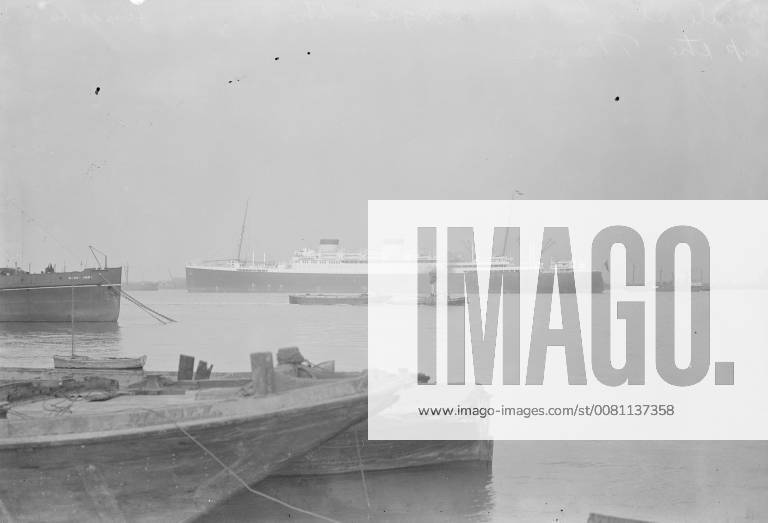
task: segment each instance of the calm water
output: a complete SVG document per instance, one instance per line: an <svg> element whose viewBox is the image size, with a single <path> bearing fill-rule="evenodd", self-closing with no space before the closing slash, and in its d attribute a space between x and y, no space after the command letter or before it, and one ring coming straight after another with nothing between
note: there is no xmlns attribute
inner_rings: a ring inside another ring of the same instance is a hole
<svg viewBox="0 0 768 523"><path fill-rule="evenodd" d="M496 442L493 467L465 464L366 474L369 507L359 474L324 477L268 479L256 488L286 501L342 521L478 521L585 522L590 511L657 521L768 521L768 442ZM133 292L138 299L179 321L175 324L161 326L131 304L124 302L118 326L77 326L74 343L79 354L148 355L148 370L175 370L180 352L213 363L215 371L247 370L249 353L297 344L310 361L335 360L340 371L366 368L367 308L350 306L289 306L285 295L191 294L181 291ZM0 324L0 366L50 366L52 354L69 352L72 334L68 325ZM208 514L204 521L315 521L246 492Z"/></svg>
<svg viewBox="0 0 768 523"><path fill-rule="evenodd" d="M280 347L296 345L310 361L336 360L338 370L356 370L366 368L367 312L365 307L339 306L290 306L285 294L201 294L170 290L151 292L131 292L133 296L162 313L175 319L177 323L161 325L131 303L123 299L118 325L82 324L75 326L75 347L78 354L140 355L147 354L147 370L173 370L177 368L179 354L187 354L214 364L214 371L249 370L249 353L261 351L273 351ZM51 366L52 355L71 351L71 330L69 324L0 324L0 366Z"/></svg>

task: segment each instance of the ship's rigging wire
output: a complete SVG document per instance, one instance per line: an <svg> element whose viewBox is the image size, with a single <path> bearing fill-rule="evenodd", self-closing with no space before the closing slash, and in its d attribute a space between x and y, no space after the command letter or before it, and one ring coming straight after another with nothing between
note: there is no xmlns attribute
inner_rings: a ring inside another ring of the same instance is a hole
<svg viewBox="0 0 768 523"><path fill-rule="evenodd" d="M16 208L20 212L23 221L36 227L43 235L43 240L49 238L55 242L58 246L60 248L75 259L79 258L76 253L75 253L63 243L54 235L38 220L33 217L13 198L5 197L5 202ZM23 262L23 259L18 261Z"/></svg>
<svg viewBox="0 0 768 523"><path fill-rule="evenodd" d="M247 201L246 204L245 211L242 224L241 231L238 248L237 261L241 261L241 254L244 237L246 229L247 217L248 213L249 201Z"/></svg>

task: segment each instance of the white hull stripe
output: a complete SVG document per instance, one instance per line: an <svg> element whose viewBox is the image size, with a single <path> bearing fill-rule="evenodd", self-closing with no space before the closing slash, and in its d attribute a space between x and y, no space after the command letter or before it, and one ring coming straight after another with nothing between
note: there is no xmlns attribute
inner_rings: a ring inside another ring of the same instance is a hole
<svg viewBox="0 0 768 523"><path fill-rule="evenodd" d="M103 283L98 284L93 284L71 285L47 286L24 287L20 287L8 288L0 289L0 292L7 291L29 290L46 289L67 289L85 287L121 287L121 284Z"/></svg>

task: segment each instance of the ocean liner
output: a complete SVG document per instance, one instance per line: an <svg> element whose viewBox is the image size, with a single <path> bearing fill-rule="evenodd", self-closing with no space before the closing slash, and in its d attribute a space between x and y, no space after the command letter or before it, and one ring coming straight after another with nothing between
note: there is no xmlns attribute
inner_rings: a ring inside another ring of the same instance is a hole
<svg viewBox="0 0 768 523"><path fill-rule="evenodd" d="M282 264L252 261L243 261L238 259L190 264L186 267L187 288L189 292L278 292L301 293L366 293L368 289L368 270L376 263L370 264L365 251L349 252L340 249L338 239L321 239L318 250L306 248L296 251L290 261ZM474 263L455 262L449 263L448 276L448 294L464 294L464 273L477 267ZM521 269L510 260L497 261L485 269L505 271L519 276L521 272L527 273L529 269ZM533 271L539 273L539 284L551 285L555 272L555 267L541 271L536 267ZM604 285L601 271L594 271L591 275L592 292L602 292ZM428 295L433 291L428 278L422 278L420 282L419 294ZM419 272L427 272L435 260L422 257L418 260ZM402 263L397 272L411 270L412 265ZM559 292L572 293L575 289L561 288ZM556 267L560 271L574 270L568 267Z"/></svg>
<svg viewBox="0 0 768 523"><path fill-rule="evenodd" d="M18 268L0 268L0 322L114 322L118 319L120 307L121 268L87 268L81 271L58 272L50 265L41 273L31 273Z"/></svg>
<svg viewBox="0 0 768 523"><path fill-rule="evenodd" d="M238 259L221 261L205 262L187 265L186 270L187 288L189 292L285 292L298 293L315 292L338 293L362 293L367 291L367 255L363 252L345 252L339 248L339 239L322 239L318 250L305 248L295 252L290 262L281 264L255 261L246 262Z"/></svg>
<svg viewBox="0 0 768 523"><path fill-rule="evenodd" d="M368 293L368 270L382 271L385 276L399 277L413 270L413 265L404 258L402 263L385 262L377 264L375 258L370 265L367 251L350 252L341 249L339 239L321 239L318 249L305 248L295 251L290 261L285 263L270 263L265 259L258 263L253 256L250 261L244 261L241 257L248 213L248 204L246 204L236 259L195 262L186 266L186 285L188 292L266 292L289 293ZM463 295L465 290L465 272L477 270L503 271L514 278L530 274L538 279L538 289L552 288L556 272L575 272L573 265L562 266L524 268L509 257L496 258L483 268L474 262L475 254L473 249L468 259L454 252L448 262L447 290L449 294ZM423 297L435 294L434 277L418 279L418 294ZM589 291L599 293L604 291L604 280L601 271L593 271L588 275L591 286ZM434 257L419 255L417 263L417 271L422 274L434 271ZM574 293L577 289L573 285L558 289L562 293Z"/></svg>

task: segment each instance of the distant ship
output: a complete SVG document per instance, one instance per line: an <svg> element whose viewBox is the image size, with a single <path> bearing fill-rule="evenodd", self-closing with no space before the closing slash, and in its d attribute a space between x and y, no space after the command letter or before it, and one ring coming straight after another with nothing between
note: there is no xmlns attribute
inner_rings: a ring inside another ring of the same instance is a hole
<svg viewBox="0 0 768 523"><path fill-rule="evenodd" d="M186 266L186 284L188 292L279 292L302 293L367 293L367 274L368 266L366 253L353 253L345 252L339 249L339 239L322 239L319 250L303 249L295 252L290 262L281 264L265 262L230 260L203 262Z"/></svg>
<svg viewBox="0 0 768 523"><path fill-rule="evenodd" d="M710 281L705 281L703 269L699 269L698 279L694 279L692 278L690 290L692 292L710 292ZM662 280L662 272L660 269L659 271L656 284L656 290L663 292L671 292L675 291L674 275L672 275L671 279L666 279Z"/></svg>
<svg viewBox="0 0 768 523"><path fill-rule="evenodd" d="M282 263L258 262L253 258L248 262L241 257L248 210L247 204L241 230L237 258L194 263L186 265L186 287L189 292L258 292L315 293L368 293L368 281L369 267L396 277L412 271L412 263L377 264L374 259L370 265L367 251L345 251L340 248L340 240L333 238L320 240L318 249L305 248L295 251L290 261ZM518 278L529 271L538 274L538 286L546 288L552 286L556 272L574 272L573 266L558 265L546 268L522 268L509 258L497 258L483 268L492 271L501 270ZM484 269L473 262L456 259L449 261L447 290L449 294L464 295L464 274L471 270ZM604 291L604 281L601 271L592 271L589 275L591 292L600 293ZM424 297L435 293L434 278L419 278L418 294ZM417 262L419 274L429 272L434 266L434 258L419 256ZM577 290L573 286L559 289L560 293L573 293Z"/></svg>
<svg viewBox="0 0 768 523"><path fill-rule="evenodd" d="M363 251L349 252L341 250L339 239L321 239L318 250L306 248L296 251L289 262L280 264L264 262L233 260L203 262L186 265L187 288L188 292L277 292L300 293L367 293L369 264L367 253ZM466 262L449 263L448 276L448 293L464 295L464 275L467 271L482 267ZM508 260L484 268L491 270L502 270L519 276L521 269ZM592 292L603 292L604 286L602 273L594 270L591 275ZM551 285L556 271L552 268L539 272L539 284ZM422 278L418 291L420 295L428 295L434 291L428 278ZM419 272L427 272L434 259L418 258ZM560 288L561 293L574 293L576 288ZM560 271L574 271L568 267L556 267ZM409 265L403 264L400 270L405 271Z"/></svg>
<svg viewBox="0 0 768 523"><path fill-rule="evenodd" d="M703 282L697 281L691 283L690 292L710 292L710 284L707 282ZM675 292L675 285L673 281L664 281L662 282L657 282L656 287L657 291L668 292Z"/></svg>
<svg viewBox="0 0 768 523"><path fill-rule="evenodd" d="M122 268L87 268L81 271L65 272L56 272L50 264L47 269L41 273L31 273L18 268L0 268L0 322L116 322L119 316L120 304Z"/></svg>

